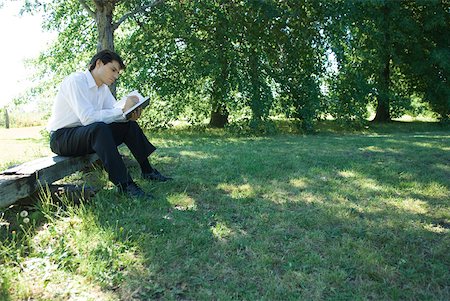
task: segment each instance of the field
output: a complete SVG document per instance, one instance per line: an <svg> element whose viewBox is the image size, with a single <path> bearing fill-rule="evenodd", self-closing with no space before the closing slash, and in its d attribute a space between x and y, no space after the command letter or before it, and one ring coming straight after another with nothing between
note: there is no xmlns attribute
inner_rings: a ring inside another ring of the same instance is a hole
<svg viewBox="0 0 450 301"><path fill-rule="evenodd" d="M35 206L10 208L0 212L0 300L393 300L450 300L450 129L430 123L409 124L397 123L356 132L337 132L327 128L314 135L279 134L265 137L241 137L222 131L191 132L187 130L174 130L147 134L159 148L151 161L159 170L175 177L174 181L167 183L150 183L139 179L138 183L156 196L155 200L135 200L124 198L111 189L102 171L72 176L70 180L88 179L88 184L103 187L94 199L75 205L69 199L55 204L45 193ZM137 165L129 161L132 174L138 179ZM29 141L33 149L40 149L40 139Z"/></svg>
<svg viewBox="0 0 450 301"><path fill-rule="evenodd" d="M3 128L0 129L0 171L12 165L37 158L52 154L48 146L48 142L44 139L41 133L44 129L43 125L34 127L14 128L7 129Z"/></svg>

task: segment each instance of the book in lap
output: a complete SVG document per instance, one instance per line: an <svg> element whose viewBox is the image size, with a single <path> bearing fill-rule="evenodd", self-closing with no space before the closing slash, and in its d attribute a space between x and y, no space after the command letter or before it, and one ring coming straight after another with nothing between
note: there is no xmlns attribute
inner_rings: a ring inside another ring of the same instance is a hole
<svg viewBox="0 0 450 301"><path fill-rule="evenodd" d="M149 102L149 97L145 97L140 94L137 90L134 90L126 95L119 101L115 104L116 109L117 108L123 108L128 97L131 96L137 96L139 100L135 105L123 113L124 118L128 120L131 116L132 113L136 110L140 108L143 109L148 106Z"/></svg>

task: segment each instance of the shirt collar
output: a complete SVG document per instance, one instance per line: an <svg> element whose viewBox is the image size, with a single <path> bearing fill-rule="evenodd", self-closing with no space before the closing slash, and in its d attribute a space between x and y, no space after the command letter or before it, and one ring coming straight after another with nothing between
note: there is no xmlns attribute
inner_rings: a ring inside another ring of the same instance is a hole
<svg viewBox="0 0 450 301"><path fill-rule="evenodd" d="M86 72L85 70L85 75L88 83L88 87L91 88L97 87L97 85L94 78L93 77L90 71L88 69Z"/></svg>

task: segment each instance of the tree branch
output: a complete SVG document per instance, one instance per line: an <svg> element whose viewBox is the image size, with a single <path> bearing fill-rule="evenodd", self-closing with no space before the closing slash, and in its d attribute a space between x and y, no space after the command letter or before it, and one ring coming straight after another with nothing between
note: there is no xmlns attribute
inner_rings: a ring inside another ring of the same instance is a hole
<svg viewBox="0 0 450 301"><path fill-rule="evenodd" d="M80 3L83 7L88 13L92 18L96 19L96 14L87 4L85 0L79 0Z"/></svg>
<svg viewBox="0 0 450 301"><path fill-rule="evenodd" d="M118 21L113 24L112 23L113 29L114 30L116 30L124 21L140 12L146 12L146 9L153 7L165 1L163 0L154 0L151 4L140 7L138 7L132 11L129 12L123 15ZM81 0L79 1L83 1L85 0Z"/></svg>

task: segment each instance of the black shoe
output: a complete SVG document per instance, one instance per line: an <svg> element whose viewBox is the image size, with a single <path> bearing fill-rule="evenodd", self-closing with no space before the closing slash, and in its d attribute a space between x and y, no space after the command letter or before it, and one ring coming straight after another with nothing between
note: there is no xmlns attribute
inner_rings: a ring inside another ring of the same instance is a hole
<svg viewBox="0 0 450 301"><path fill-rule="evenodd" d="M147 179L145 180L150 180L163 182L168 181L173 179L173 178L162 175L160 172L155 169L153 169L153 171L149 173L142 173L142 178Z"/></svg>
<svg viewBox="0 0 450 301"><path fill-rule="evenodd" d="M143 191L136 183L132 182L125 184L119 184L118 187L118 191L121 193L133 198L142 198L153 199L152 195Z"/></svg>

